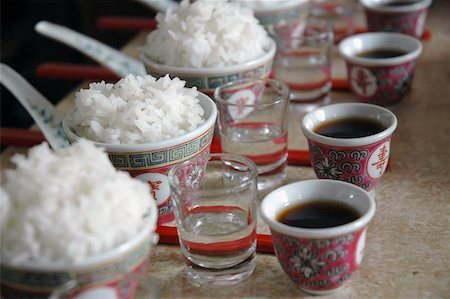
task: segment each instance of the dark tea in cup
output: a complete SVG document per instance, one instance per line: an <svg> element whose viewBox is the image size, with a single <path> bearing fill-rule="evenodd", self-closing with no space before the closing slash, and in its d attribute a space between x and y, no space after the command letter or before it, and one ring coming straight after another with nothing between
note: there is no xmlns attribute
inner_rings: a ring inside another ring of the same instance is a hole
<svg viewBox="0 0 450 299"><path fill-rule="evenodd" d="M313 200L308 202L296 204L288 207L280 212L277 216L277 221L290 226L305 228L330 228L346 224L354 221L361 217L361 214L353 207L347 204L330 200Z"/></svg>
<svg viewBox="0 0 450 299"><path fill-rule="evenodd" d="M386 129L386 126L382 123L374 119L367 118L353 117L347 118L340 118L324 122L319 125L313 129L314 132L321 135L334 138L356 138L365 137L377 134L381 132Z"/></svg>
<svg viewBox="0 0 450 299"><path fill-rule="evenodd" d="M375 49L371 50L365 51L358 53L356 53L356 55L363 58L376 59L381 59L392 58L400 56L407 54L407 52L403 50L399 49Z"/></svg>

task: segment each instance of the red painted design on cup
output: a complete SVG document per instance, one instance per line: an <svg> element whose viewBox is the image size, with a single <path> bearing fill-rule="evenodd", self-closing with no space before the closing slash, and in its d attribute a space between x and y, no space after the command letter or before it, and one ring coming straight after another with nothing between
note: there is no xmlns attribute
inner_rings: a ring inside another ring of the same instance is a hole
<svg viewBox="0 0 450 299"><path fill-rule="evenodd" d="M415 61L413 60L398 65L388 66L362 66L347 62L348 77L350 82L350 86L353 92L357 94L363 102L367 102L382 105L390 105L399 102L409 91L412 83Z"/></svg>
<svg viewBox="0 0 450 299"><path fill-rule="evenodd" d="M389 136L377 142L367 145L355 147L341 147L326 145L310 140L308 141L311 161L312 165L317 177L321 179L328 179L339 180L351 183L357 185L362 188L369 191L373 189L386 169L388 163L390 151L390 142L392 135Z"/></svg>
<svg viewBox="0 0 450 299"><path fill-rule="evenodd" d="M425 22L427 11L427 9L423 9L415 11L403 12L384 12L368 9L366 10L367 24L368 30L372 32L396 32L406 34L420 38L423 34Z"/></svg>
<svg viewBox="0 0 450 299"><path fill-rule="evenodd" d="M324 239L314 239L294 237L279 233L275 230L271 230L275 252L278 259L283 269L289 277L303 289L307 291L317 291L324 292L333 290L343 285L358 268L362 260L364 254L366 226L356 232L334 238Z"/></svg>

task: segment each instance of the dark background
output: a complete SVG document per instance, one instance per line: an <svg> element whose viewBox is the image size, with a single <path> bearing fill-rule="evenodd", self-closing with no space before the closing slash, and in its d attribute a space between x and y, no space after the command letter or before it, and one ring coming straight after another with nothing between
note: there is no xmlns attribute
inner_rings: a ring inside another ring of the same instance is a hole
<svg viewBox="0 0 450 299"><path fill-rule="evenodd" d="M96 27L96 21L99 16L133 16L154 18L155 14L151 9L138 2L129 0L87 0L81 1L69 0L0 0L1 20L1 62L10 66L23 76L51 102L55 103L79 84L82 81L69 81L65 80L40 78L36 76L36 67L40 64L46 62L57 62L95 64L92 60L65 45L50 39L35 32L34 27L37 22L44 20L63 25L99 40L113 47L118 49L134 36L136 32L101 30ZM0 119L0 127L12 127L23 128L31 126L34 122L26 111L7 89L1 86L0 91L1 112Z"/></svg>

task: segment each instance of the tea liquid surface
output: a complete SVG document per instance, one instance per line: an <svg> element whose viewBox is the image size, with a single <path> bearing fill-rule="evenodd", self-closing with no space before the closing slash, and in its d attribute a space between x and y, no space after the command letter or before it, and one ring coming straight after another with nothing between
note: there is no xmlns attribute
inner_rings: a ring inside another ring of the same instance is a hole
<svg viewBox="0 0 450 299"><path fill-rule="evenodd" d="M277 215L277 221L287 225L302 228L331 228L349 223L357 219L361 216L357 210L349 205L329 200L318 200L309 202L297 204L287 208Z"/></svg>
<svg viewBox="0 0 450 299"><path fill-rule="evenodd" d="M393 58L407 54L407 52L402 50L396 49L373 49L375 50L371 50L360 52L355 55L363 58L376 59L378 59Z"/></svg>
<svg viewBox="0 0 450 299"><path fill-rule="evenodd" d="M356 138L365 137L377 134L381 132L387 128L380 122L375 120L364 118L342 118L340 119L332 120L324 123L314 128L314 132L321 135L334 138Z"/></svg>

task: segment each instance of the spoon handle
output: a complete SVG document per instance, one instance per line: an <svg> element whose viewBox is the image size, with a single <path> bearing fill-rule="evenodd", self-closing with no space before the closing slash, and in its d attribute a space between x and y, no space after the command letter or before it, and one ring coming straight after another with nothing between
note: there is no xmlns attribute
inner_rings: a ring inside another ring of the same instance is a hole
<svg viewBox="0 0 450 299"><path fill-rule="evenodd" d="M69 146L69 143L62 128L62 122L63 118L55 108L45 97L26 81L23 77L10 67L4 64L0 64L0 81L19 101L38 125L50 145L53 149L57 149Z"/></svg>
<svg viewBox="0 0 450 299"><path fill-rule="evenodd" d="M131 73L135 75L143 76L147 73L144 65L142 62L127 55L94 39L63 26L44 21L40 21L35 25L35 30L40 33L55 40L59 41L79 51L103 65L107 67L121 77L124 77Z"/></svg>
<svg viewBox="0 0 450 299"><path fill-rule="evenodd" d="M141 3L154 10L158 12L164 12L168 9L170 8L174 9L178 7L178 3L174 1L170 0L136 0L136 1Z"/></svg>

